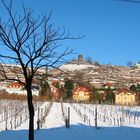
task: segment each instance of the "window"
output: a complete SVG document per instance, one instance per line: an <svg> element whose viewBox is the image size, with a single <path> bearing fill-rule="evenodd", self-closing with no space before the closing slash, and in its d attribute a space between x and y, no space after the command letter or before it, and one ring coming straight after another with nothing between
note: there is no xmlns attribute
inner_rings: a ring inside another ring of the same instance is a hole
<svg viewBox="0 0 140 140"><path fill-rule="evenodd" d="M125 102L127 99L127 97L125 95L124 98Z"/></svg>
<svg viewBox="0 0 140 140"><path fill-rule="evenodd" d="M134 97L131 97L131 101L134 101Z"/></svg>

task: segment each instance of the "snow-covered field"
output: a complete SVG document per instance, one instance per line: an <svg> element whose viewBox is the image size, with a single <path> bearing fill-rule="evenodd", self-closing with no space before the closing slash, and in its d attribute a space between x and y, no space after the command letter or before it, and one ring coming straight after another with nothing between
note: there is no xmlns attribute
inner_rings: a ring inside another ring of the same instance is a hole
<svg viewBox="0 0 140 140"><path fill-rule="evenodd" d="M98 69L98 66L93 65L89 64L78 64L80 65L76 64L72 64L68 63L70 64L66 64L59 67L60 69L65 70L73 71L78 70L82 70L90 68L97 69Z"/></svg>
<svg viewBox="0 0 140 140"><path fill-rule="evenodd" d="M117 106L109 105L99 105L87 104L65 103L47 102L43 103L37 102L34 103L35 109L35 140L59 140L59 139L63 140L67 139L68 140L108 140L125 140L123 139L132 140L138 140L140 135L140 106L132 107ZM0 103L0 140L28 140L28 112L26 102L12 101L6 101L2 100ZM70 128L65 128L65 119L68 118L68 109L70 109ZM37 129L37 120L40 120L40 130ZM97 127L95 127L96 113L97 109ZM7 127L7 131L5 130Z"/></svg>

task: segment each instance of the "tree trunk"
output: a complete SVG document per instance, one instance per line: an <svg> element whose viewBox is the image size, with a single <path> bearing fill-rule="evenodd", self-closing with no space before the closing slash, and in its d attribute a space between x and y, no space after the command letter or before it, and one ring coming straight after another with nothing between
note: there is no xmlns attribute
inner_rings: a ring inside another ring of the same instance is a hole
<svg viewBox="0 0 140 140"><path fill-rule="evenodd" d="M28 136L29 140L34 140L34 108L32 100L32 95L31 86L30 86L28 87L27 88L27 99L28 103L29 117L29 135Z"/></svg>

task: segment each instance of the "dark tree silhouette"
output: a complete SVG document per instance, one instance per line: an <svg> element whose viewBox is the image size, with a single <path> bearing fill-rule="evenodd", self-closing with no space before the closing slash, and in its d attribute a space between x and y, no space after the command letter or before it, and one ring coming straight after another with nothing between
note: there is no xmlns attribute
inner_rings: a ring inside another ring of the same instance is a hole
<svg viewBox="0 0 140 140"><path fill-rule="evenodd" d="M62 28L55 28L52 22L50 22L51 14L42 16L35 18L34 14L32 9L25 8L25 7L22 3L22 11L19 15L14 11L12 7L13 3L12 0L10 2L10 4L6 3L5 0L1 0L2 3L6 10L8 14L7 20L3 20L6 18L0 18L0 40L1 44L0 49L1 47L0 58L0 69L1 79L4 80L18 81L24 85L27 92L27 99L29 114L29 140L34 140L34 108L32 100L32 90L31 90L33 79L40 68L49 67L56 68L60 63L64 62L65 57L73 52L73 50L69 48L65 48L64 46L60 45L62 41L69 39L78 39L82 37L73 37L68 33L66 32L64 27ZM9 73L12 73L13 76L10 76Z"/></svg>
<svg viewBox="0 0 140 140"><path fill-rule="evenodd" d="M65 82L65 85L64 86L67 91L67 97L70 98L72 97L72 91L74 87L74 84L72 80L67 79Z"/></svg>
<svg viewBox="0 0 140 140"><path fill-rule="evenodd" d="M127 64L128 68L129 67L135 66L134 65L132 61L128 61Z"/></svg>
<svg viewBox="0 0 140 140"><path fill-rule="evenodd" d="M85 61L90 64L93 64L92 58L91 57L87 57Z"/></svg>

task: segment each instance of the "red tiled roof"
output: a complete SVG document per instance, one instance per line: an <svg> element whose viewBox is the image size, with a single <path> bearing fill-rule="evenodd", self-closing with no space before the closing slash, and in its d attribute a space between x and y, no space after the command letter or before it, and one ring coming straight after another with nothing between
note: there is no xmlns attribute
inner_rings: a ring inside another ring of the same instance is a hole
<svg viewBox="0 0 140 140"><path fill-rule="evenodd" d="M115 93L118 94L123 93L126 94L128 93L135 94L135 92L131 91L128 89L120 89L120 90Z"/></svg>
<svg viewBox="0 0 140 140"><path fill-rule="evenodd" d="M24 85L18 82L12 82L14 83L10 83L8 86L8 88L11 87L24 87Z"/></svg>
<svg viewBox="0 0 140 140"><path fill-rule="evenodd" d="M76 89L75 87L73 91L76 92L80 91L89 92L85 87L81 87L77 86Z"/></svg>
<svg viewBox="0 0 140 140"><path fill-rule="evenodd" d="M89 95L89 90L86 88L82 86L78 86L74 88L73 93L74 94L79 94L79 92L83 91L85 95Z"/></svg>
<svg viewBox="0 0 140 140"><path fill-rule="evenodd" d="M103 86L109 86L107 87L113 86L113 84L108 82Z"/></svg>

